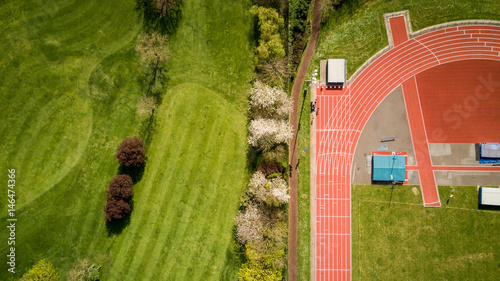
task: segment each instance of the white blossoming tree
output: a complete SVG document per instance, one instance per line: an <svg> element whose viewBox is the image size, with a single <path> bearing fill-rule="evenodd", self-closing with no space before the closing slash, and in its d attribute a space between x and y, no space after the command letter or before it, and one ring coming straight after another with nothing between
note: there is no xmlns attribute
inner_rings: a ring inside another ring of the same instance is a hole
<svg viewBox="0 0 500 281"><path fill-rule="evenodd" d="M279 177L268 180L262 172L258 171L253 174L253 175L250 181L249 186L249 191L254 197L257 202L265 203L271 206L275 206L287 203L290 197L288 193L288 186L286 182L283 178Z"/></svg>
<svg viewBox="0 0 500 281"><path fill-rule="evenodd" d="M251 203L245 210L241 211L236 218L236 224L237 228L235 233L239 243L244 244L249 242L260 241L264 239L265 228L263 215L257 206Z"/></svg>
<svg viewBox="0 0 500 281"><path fill-rule="evenodd" d="M291 108L291 102L286 92L285 92L279 87L272 87L259 81L256 81L250 91L250 110L252 115L255 119L262 118L266 118L287 119L289 112Z"/></svg>
<svg viewBox="0 0 500 281"><path fill-rule="evenodd" d="M284 143L288 143L288 142L292 135L292 130L290 125L287 120L278 120L270 119L261 118L250 121L249 129L249 138L248 143L253 146L262 148L263 150L267 150L275 144Z"/></svg>

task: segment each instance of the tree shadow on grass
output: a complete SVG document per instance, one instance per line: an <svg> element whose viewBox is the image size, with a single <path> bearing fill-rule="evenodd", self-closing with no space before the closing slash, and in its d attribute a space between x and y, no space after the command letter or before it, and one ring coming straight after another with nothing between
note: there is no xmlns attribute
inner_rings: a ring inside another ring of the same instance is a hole
<svg viewBox="0 0 500 281"><path fill-rule="evenodd" d="M134 204L133 199L129 201L130 207L130 211L124 218L117 220L110 221L106 220L106 225L108 236L109 237L113 236L114 235L118 235L122 233L123 229L124 229L130 224L131 216L132 213L134 208Z"/></svg>
<svg viewBox="0 0 500 281"><path fill-rule="evenodd" d="M240 245L237 241L236 236L236 227L234 224L233 229L233 235L234 243L229 245L226 250L226 259L222 268L222 272L220 280L235 280L237 277L239 269L244 262L244 247Z"/></svg>
<svg viewBox="0 0 500 281"><path fill-rule="evenodd" d="M152 141L155 131L157 120L155 113L154 115L154 110L153 110L149 118L143 121L141 125L140 131L141 133L140 134L142 138L144 141L146 148L147 146L148 148Z"/></svg>
<svg viewBox="0 0 500 281"><path fill-rule="evenodd" d="M124 165L120 165L118 169L118 174L127 174L132 178L134 185L140 181L143 177L146 164L146 160L141 166L137 167L128 167Z"/></svg>

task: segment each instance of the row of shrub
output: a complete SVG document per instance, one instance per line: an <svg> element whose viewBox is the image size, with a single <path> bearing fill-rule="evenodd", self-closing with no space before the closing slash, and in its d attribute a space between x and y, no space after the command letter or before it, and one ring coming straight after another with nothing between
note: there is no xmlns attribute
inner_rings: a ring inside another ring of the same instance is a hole
<svg viewBox="0 0 500 281"><path fill-rule="evenodd" d="M286 256L288 227L287 222L287 204L290 197L288 192L289 188L286 180L287 144L291 136L291 128L288 121L289 112L291 107L289 96L278 86L272 87L260 81L256 81L250 91L249 104L249 112L250 118L248 142L250 146L250 153L254 153L255 164L250 163L255 171L242 198L240 211L236 219L236 240L242 246L245 262L239 270L239 280L281 280L287 263Z"/></svg>
<svg viewBox="0 0 500 281"><path fill-rule="evenodd" d="M131 200L134 193L132 187L134 183L132 177L128 174L117 174L109 183L109 187L105 192L108 194L106 198L106 204L103 208L106 214L105 219L110 222L112 221L119 220L127 216L131 210ZM134 169L140 169L144 162L146 150L144 147L144 142L136 136L125 139L118 148L115 157L119 161L122 166L126 167L129 171L134 172Z"/></svg>

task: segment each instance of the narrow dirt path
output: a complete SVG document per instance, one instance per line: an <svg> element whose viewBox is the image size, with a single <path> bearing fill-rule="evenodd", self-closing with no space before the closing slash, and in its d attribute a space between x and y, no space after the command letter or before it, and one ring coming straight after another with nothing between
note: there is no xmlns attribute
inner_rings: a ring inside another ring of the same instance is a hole
<svg viewBox="0 0 500 281"><path fill-rule="evenodd" d="M312 23L311 25L312 29L309 42L303 54L302 60L299 66L292 90L291 96L292 102L292 110L290 114L290 121L294 134L290 142L289 159L289 163L291 163L292 169L291 175L289 179L290 190L289 211L289 225L288 248L288 280L293 281L297 281L297 247L298 225L298 197L297 190L298 186L297 169L298 143L297 144L298 130L298 116L299 102L301 90L305 77L313 56L318 41L321 17L320 0L314 0L313 7Z"/></svg>

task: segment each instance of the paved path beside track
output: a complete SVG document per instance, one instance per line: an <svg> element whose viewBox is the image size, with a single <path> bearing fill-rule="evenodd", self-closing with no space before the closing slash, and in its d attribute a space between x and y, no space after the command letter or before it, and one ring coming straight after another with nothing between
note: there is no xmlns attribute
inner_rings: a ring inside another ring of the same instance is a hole
<svg viewBox="0 0 500 281"><path fill-rule="evenodd" d="M296 75L291 94L292 104L292 111L290 114L290 123L294 133L289 146L289 162L292 168L291 175L289 179L290 192L289 209L289 223L288 246L288 280L293 281L297 281L297 247L298 225L298 194L297 190L298 186L297 170L298 144L298 125L299 103L302 86L304 82L306 74L315 51L316 45L318 40L321 16L320 4L320 0L314 0L313 5L313 11L311 29L311 34L309 42L304 53Z"/></svg>

